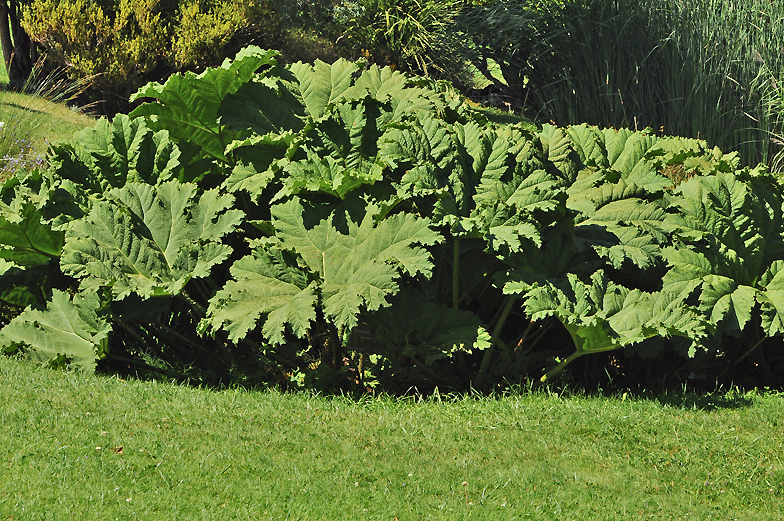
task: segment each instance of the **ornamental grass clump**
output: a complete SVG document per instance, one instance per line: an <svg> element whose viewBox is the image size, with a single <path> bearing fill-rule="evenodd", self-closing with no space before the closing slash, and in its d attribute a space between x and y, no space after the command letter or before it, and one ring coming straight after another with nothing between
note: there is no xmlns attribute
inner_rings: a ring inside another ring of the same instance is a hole
<svg viewBox="0 0 784 521"><path fill-rule="evenodd" d="M344 42L347 47L381 65L391 65L405 70L427 75L434 74L443 77L446 67L455 65L450 59L451 47L443 45L447 30L465 7L465 3L458 0L363 0L359 1L345 1L334 8L333 17L336 23L344 28Z"/></svg>

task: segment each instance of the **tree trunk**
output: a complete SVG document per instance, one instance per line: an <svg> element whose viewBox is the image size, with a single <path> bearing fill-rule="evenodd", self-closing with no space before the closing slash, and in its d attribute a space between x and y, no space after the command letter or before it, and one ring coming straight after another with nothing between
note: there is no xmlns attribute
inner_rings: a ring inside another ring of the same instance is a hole
<svg viewBox="0 0 784 521"><path fill-rule="evenodd" d="M9 77L9 83L14 86L21 87L28 78L38 57L37 49L21 25L21 8L18 0L0 0L0 43L2 47L4 64Z"/></svg>
<svg viewBox="0 0 784 521"><path fill-rule="evenodd" d="M15 44L14 49L8 70L9 78L9 84L22 87L32 72L38 54L36 49L25 30L21 27L21 9L19 4L19 0L10 0L8 15L14 42Z"/></svg>
<svg viewBox="0 0 784 521"><path fill-rule="evenodd" d="M11 36L9 22L9 9L7 0L0 0L0 45L2 46L4 65L7 73L9 71L11 59L12 59L13 46Z"/></svg>

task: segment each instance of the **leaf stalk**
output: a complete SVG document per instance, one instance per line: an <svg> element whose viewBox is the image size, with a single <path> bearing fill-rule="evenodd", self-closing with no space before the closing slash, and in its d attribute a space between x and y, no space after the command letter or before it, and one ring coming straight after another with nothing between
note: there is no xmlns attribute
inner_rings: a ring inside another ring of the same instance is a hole
<svg viewBox="0 0 784 521"><path fill-rule="evenodd" d="M570 356L563 360L557 365L543 376L541 377L540 382L544 383L558 374L570 363L584 354L586 354L582 351L576 351L570 355Z"/></svg>
<svg viewBox="0 0 784 521"><path fill-rule="evenodd" d="M494 349L500 342L499 337L505 323L516 301L517 297L516 295L508 295L500 316L491 334L491 346L485 350L479 371L478 380L478 384L483 384L488 373L493 354Z"/></svg>

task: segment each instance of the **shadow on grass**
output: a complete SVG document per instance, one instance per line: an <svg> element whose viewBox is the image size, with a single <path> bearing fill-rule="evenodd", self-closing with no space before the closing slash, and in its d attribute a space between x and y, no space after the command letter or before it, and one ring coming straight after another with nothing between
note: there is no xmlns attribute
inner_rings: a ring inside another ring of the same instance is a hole
<svg viewBox="0 0 784 521"><path fill-rule="evenodd" d="M0 101L0 105L17 109L21 111L25 111L38 114L47 114L45 111L11 102Z"/></svg>
<svg viewBox="0 0 784 521"><path fill-rule="evenodd" d="M692 409L704 411L710 411L722 409L737 409L750 406L754 403L749 395L734 391L726 392L717 391L703 394L689 393L664 393L650 398L664 406L682 409Z"/></svg>
<svg viewBox="0 0 784 521"><path fill-rule="evenodd" d="M768 391L744 390L737 387L708 390L691 388L671 389L660 391L641 389L633 390L629 389L621 390L587 392L583 389L566 386L540 386L536 389L518 390L522 394L535 392L556 393L563 397L601 397L608 399L645 401L658 404L663 407L685 410L696 410L709 412L719 410L739 409L753 405L755 396L760 396Z"/></svg>

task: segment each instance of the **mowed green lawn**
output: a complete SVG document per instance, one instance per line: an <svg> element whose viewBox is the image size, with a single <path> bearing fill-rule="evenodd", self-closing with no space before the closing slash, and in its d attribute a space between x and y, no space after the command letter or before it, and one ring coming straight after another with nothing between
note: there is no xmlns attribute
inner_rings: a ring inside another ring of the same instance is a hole
<svg viewBox="0 0 784 521"><path fill-rule="evenodd" d="M545 520L604 519L778 519L784 509L784 470L781 459L784 434L782 395L730 394L701 397L664 396L657 399L585 397L536 392L495 399L466 398L415 400L381 398L358 401L301 394L239 390L213 391L166 383L136 381L55 371L0 356L0 519L299 519L303 520L540 519Z"/></svg>

